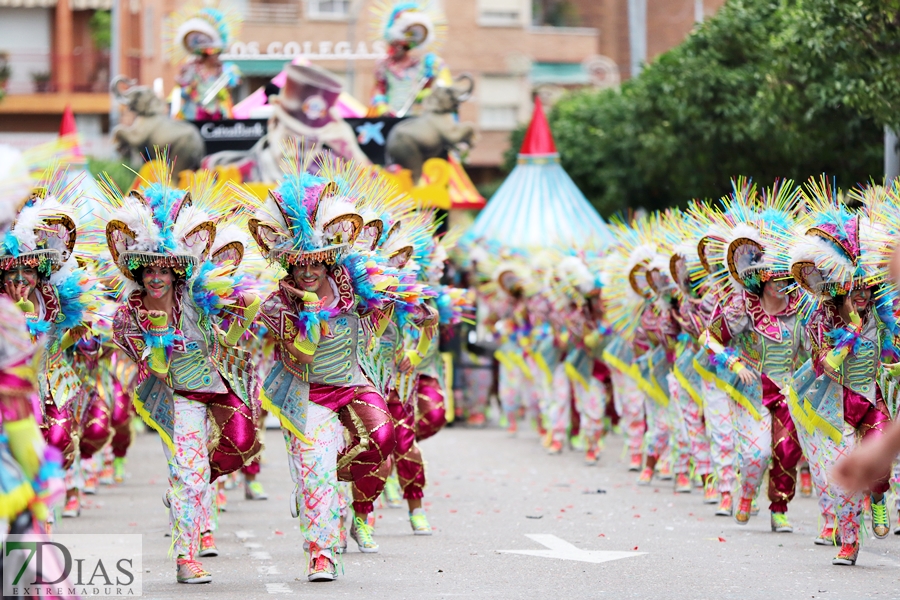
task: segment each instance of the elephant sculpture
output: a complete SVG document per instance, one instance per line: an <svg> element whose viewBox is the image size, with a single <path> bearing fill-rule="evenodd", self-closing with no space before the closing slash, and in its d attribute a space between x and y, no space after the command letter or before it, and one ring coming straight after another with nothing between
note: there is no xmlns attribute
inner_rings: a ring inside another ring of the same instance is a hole
<svg viewBox="0 0 900 600"><path fill-rule="evenodd" d="M411 171L413 182L417 182L421 176L423 163L431 158L441 157L449 150L457 149L464 144L471 147L475 130L473 123L459 123L455 117L461 103L465 101L471 96L474 86L474 80L469 75L460 75L453 86L435 86L423 102L423 114L397 123L390 131L386 144L389 164L395 164Z"/></svg>
<svg viewBox="0 0 900 600"><path fill-rule="evenodd" d="M130 125L117 125L111 133L112 139L120 155L127 158L144 154L155 148L167 151L170 158L174 163L174 171L175 175L184 170L194 170L198 169L205 154L205 143L198 129L190 122L173 119L169 116L166 104L150 87L136 85L136 81L119 76L111 81L110 90L116 100L127 107L136 116ZM128 86L124 91L119 87L124 83Z"/></svg>

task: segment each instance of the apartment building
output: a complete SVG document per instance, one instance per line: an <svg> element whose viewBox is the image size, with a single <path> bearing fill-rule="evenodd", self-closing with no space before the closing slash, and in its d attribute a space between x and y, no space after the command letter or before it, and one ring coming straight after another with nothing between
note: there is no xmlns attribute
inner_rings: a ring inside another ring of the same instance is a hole
<svg viewBox="0 0 900 600"><path fill-rule="evenodd" d="M502 161L510 131L530 117L532 95L537 92L550 104L566 89L587 86L614 86L633 73L633 59L647 60L681 41L699 17L715 10L725 0L442 0L449 32L439 52L455 74L469 73L476 81L475 96L461 108L460 119L478 124L478 143L467 159L476 180L490 175ZM181 0L0 0L0 55L7 51L13 72L6 85L7 95L0 103L0 143L9 132L54 131L66 103L73 105L83 136L101 136L108 128L110 67L147 85L162 85L166 94L170 92L176 67L168 63L162 44L166 16L181 5ZM255 90L279 72L296 54L303 54L341 78L346 90L366 104L371 94L376 56L382 51L371 28L370 8L376 0L234 0L245 19L242 30L229 51L230 59L237 63L245 76L238 98ZM115 2L120 32L116 54L96 27L103 21L96 13L112 9Z"/></svg>

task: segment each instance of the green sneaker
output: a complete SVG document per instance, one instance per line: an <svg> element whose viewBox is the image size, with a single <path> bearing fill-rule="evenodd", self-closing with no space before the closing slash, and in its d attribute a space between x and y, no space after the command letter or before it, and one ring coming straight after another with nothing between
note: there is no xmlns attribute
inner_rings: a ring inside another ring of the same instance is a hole
<svg viewBox="0 0 900 600"><path fill-rule="evenodd" d="M402 508L402 494L398 478L394 473L386 479L383 492L385 502L389 508Z"/></svg>
<svg viewBox="0 0 900 600"><path fill-rule="evenodd" d="M115 457L113 461L113 478L115 483L120 483L124 482L125 476L125 457Z"/></svg>
<svg viewBox="0 0 900 600"><path fill-rule="evenodd" d="M427 519L426 513L423 508L418 508L410 512L410 523L414 533L414 535L429 536L433 533L432 529Z"/></svg>
<svg viewBox="0 0 900 600"><path fill-rule="evenodd" d="M253 481L251 482L246 482L245 489L245 499L250 500L266 500L268 497L261 483L257 481Z"/></svg>
<svg viewBox="0 0 900 600"><path fill-rule="evenodd" d="M883 494L879 501L871 500L872 527L875 537L879 539L884 539L890 533L890 523L886 503L886 498Z"/></svg>
<svg viewBox="0 0 900 600"><path fill-rule="evenodd" d="M357 542L360 553L377 553L380 548L373 538L373 534L374 528L368 524L365 520L355 515L351 529L351 537Z"/></svg>
<svg viewBox="0 0 900 600"><path fill-rule="evenodd" d="M784 533L789 533L793 532L793 528L789 522L785 513L775 512L771 512L771 528L773 532Z"/></svg>

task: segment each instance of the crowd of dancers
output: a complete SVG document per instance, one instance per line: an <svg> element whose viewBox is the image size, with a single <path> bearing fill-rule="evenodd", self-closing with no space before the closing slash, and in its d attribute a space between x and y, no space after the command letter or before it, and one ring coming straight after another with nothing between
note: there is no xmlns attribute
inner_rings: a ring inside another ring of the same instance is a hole
<svg viewBox="0 0 900 600"><path fill-rule="evenodd" d="M445 400L452 395L447 357L438 350L440 331L476 317L480 337L495 340L500 405L511 432L527 415L534 418L548 452L558 455L577 438L589 465L601 460L604 436L619 424L638 485L670 477L678 493L702 487L703 501L743 526L753 517L766 470L772 531L791 532L787 509L796 491L818 496L822 527L815 543L840 547L834 564L855 564L866 510L876 538L892 532L886 494L900 479L886 471L865 495L843 488L832 478L832 465L862 438L880 435L896 413L895 378L900 372L893 255L900 225L900 189L871 185L844 194L822 178L799 186L785 180L763 190L739 179L728 197L612 224L614 242L601 247L580 239L576 248L516 250L465 239L458 253L471 263L472 291L441 283L453 235L437 236L439 218L400 195L376 170L325 155L312 161L302 147L288 145L279 184L264 194L198 173L183 190L173 185L167 161L133 190L121 190L102 176L93 195L63 168L50 168L35 182L24 157L7 151L0 158L0 313L0 404L3 426L0 448L0 516L12 533L57 527L57 517L78 517L83 494L95 491L98 482L121 482L135 414L159 435L168 461L169 484L162 501L168 512L178 583L206 583L213 577L197 559L214 555L222 482L242 471L247 500L265 499L258 475L263 417L267 412L281 424L293 486L289 508L300 521L309 580L332 581L349 537L366 553L378 552L372 510L383 493L391 506L405 498L414 535L432 534L423 503L426 470L418 442L436 434L446 423Z"/></svg>
<svg viewBox="0 0 900 600"><path fill-rule="evenodd" d="M363 553L379 551L373 533L373 504L391 480L407 502L413 534L432 534L422 503L426 470L417 442L437 433L445 423L444 402L447 374L437 341L439 327L457 324L471 311L466 290L440 284L449 236L436 236L439 222L433 210L419 209L370 168L308 152L292 144L285 149L283 180L264 196L199 174L185 190L173 186L167 161L134 190L121 190L102 176L93 195L63 168L50 168L35 186L20 155L2 156L3 245L0 249L3 431L0 512L13 533L54 528L60 503L62 517L78 517L82 493L94 491L98 478L121 480L134 412L160 436L169 466L169 484L162 501L168 511L178 583L205 583L213 578L197 559L217 554L214 535L223 498L216 490L230 476L243 470L248 500L266 498L259 481L260 430L265 411L279 419L294 484L289 510L300 521L310 581L331 581L337 576L337 557L351 535Z"/></svg>
<svg viewBox="0 0 900 600"><path fill-rule="evenodd" d="M891 531L891 513L899 515L900 506L888 507L886 492L900 484L900 475L885 471L866 494L840 487L831 468L862 439L881 435L896 414L896 376L899 372L896 282L891 266L900 227L900 189L870 185L844 194L823 178L799 185L783 180L762 191L745 179L733 181L733 193L717 202L702 202L613 224L614 244L589 249L516 251L477 244L469 253L483 281L478 323L498 333L499 399L511 432L524 414L534 416L546 451L555 455L576 439L589 465L597 463L604 436L616 422L624 435L629 469L638 473L637 485L649 485L655 479L674 479L675 492L690 493L694 485L702 489L703 502L716 506L715 513L745 525L758 513L757 499L767 471L771 531L792 532L787 509L796 492L818 496L821 528L814 543L840 547L833 564L854 565L858 557L864 511L870 512L873 536L884 539Z"/></svg>

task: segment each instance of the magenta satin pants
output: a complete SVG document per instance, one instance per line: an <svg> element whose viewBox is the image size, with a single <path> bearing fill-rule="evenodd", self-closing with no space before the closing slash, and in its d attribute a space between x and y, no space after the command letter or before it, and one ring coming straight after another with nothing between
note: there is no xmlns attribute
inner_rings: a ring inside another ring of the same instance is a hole
<svg viewBox="0 0 900 600"><path fill-rule="evenodd" d="M60 410L52 400L44 403L44 413L42 427L43 434L47 444L59 450L63 458L63 470L68 469L73 463L75 456L75 448L73 435L75 426L74 418L67 406Z"/></svg>
<svg viewBox="0 0 900 600"><path fill-rule="evenodd" d="M417 384L417 403L415 429L416 440L421 441L433 436L446 425L446 417L443 392L438 380L430 376L420 375Z"/></svg>
<svg viewBox="0 0 900 600"><path fill-rule="evenodd" d="M82 418L81 433L79 441L79 447L81 458L89 459L109 442L112 432L110 425L111 417L109 407L105 399L96 393L90 395L89 403Z"/></svg>
<svg viewBox="0 0 900 600"><path fill-rule="evenodd" d="M388 460L394 450L395 442L394 425L384 399L372 386L341 387L319 384L310 384L310 401L337 411L342 424L350 434L350 442L338 458L338 476L341 481L352 481L353 507L357 514L372 513L374 500L382 493L390 467Z"/></svg>
<svg viewBox="0 0 900 600"><path fill-rule="evenodd" d="M133 414L132 402L130 396L123 388L119 380L114 380L114 404L110 421L110 426L113 431L113 436L111 442L112 451L114 456L118 458L124 458L133 439L131 425L131 421Z"/></svg>
<svg viewBox="0 0 900 600"><path fill-rule="evenodd" d="M196 393L175 391L186 398L206 404L210 421L210 438L214 440L218 436L218 442L211 451L209 458L211 483L219 477L238 470L259 454L261 447L257 434L257 414L232 392L222 393Z"/></svg>

